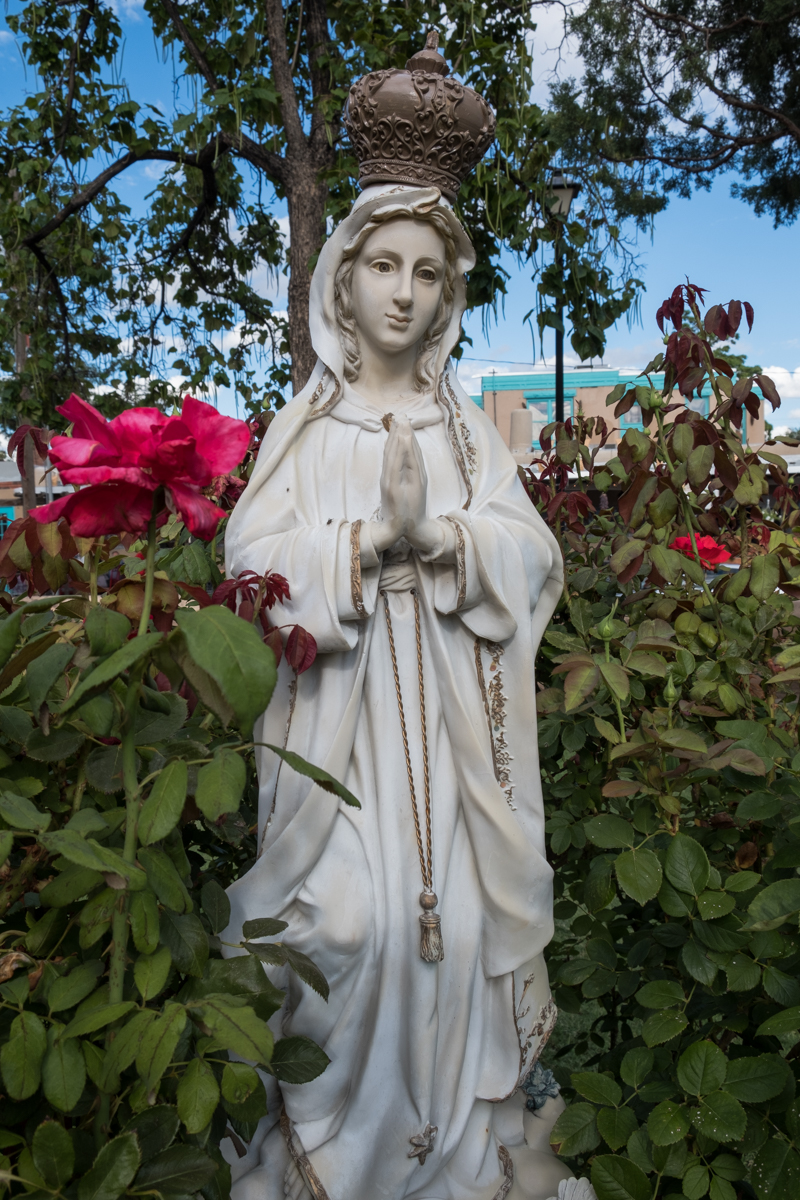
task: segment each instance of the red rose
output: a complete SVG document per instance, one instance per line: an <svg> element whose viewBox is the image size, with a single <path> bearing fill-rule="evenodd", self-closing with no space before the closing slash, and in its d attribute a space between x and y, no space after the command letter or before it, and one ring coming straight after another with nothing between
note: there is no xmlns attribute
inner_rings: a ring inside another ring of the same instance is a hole
<svg viewBox="0 0 800 1200"><path fill-rule="evenodd" d="M226 475L241 462L252 436L246 422L221 415L212 405L185 396L180 416L167 416L154 407L131 408L108 422L97 409L74 394L57 410L73 423L73 436L54 436L50 442L49 457L65 482L91 486L31 511L37 522L45 524L66 517L75 536L90 537L123 531L138 533L145 531L152 516L153 493L163 486L166 505L158 523L165 521L167 510L179 513L192 534L209 541L225 513L201 493L218 477Z"/></svg>
<svg viewBox="0 0 800 1200"><path fill-rule="evenodd" d="M726 548L718 543L711 536L699 536L695 539L701 564L709 569L716 565L729 561L732 555ZM695 557L690 536L677 537L671 544L669 548L677 551L692 559Z"/></svg>

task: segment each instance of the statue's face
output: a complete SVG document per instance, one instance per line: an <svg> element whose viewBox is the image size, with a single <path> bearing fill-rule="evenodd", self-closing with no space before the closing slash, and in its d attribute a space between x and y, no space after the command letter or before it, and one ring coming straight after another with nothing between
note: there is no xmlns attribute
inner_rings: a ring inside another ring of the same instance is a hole
<svg viewBox="0 0 800 1200"><path fill-rule="evenodd" d="M446 255L444 240L430 223L409 218L398 218L373 231L363 245L354 265L351 284L352 310L360 338L375 352L391 355L407 350L421 341L436 314L444 286Z"/></svg>

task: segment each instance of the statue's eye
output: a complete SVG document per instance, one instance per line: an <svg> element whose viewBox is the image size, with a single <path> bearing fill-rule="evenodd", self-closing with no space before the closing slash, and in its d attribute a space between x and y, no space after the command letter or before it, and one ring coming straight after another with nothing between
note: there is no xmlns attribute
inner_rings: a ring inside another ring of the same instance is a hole
<svg viewBox="0 0 800 1200"><path fill-rule="evenodd" d="M391 272L392 268L391 264L387 262L383 261L376 264L378 272L386 274Z"/></svg>
<svg viewBox="0 0 800 1200"><path fill-rule="evenodd" d="M433 270L425 268L418 273L420 279L427 282L435 282L436 276Z"/></svg>

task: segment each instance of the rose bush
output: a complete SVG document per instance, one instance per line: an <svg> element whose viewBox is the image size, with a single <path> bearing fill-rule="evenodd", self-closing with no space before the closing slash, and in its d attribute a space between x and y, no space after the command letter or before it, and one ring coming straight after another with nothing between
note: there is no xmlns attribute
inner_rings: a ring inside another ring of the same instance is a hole
<svg viewBox="0 0 800 1200"><path fill-rule="evenodd" d="M525 476L533 498L558 534L567 566L563 599L546 634L538 663L539 733L550 855L555 870L557 934L547 956L563 1027L545 1056L571 1101L553 1130L553 1144L580 1174L589 1174L600 1200L795 1200L800 1193L800 942L797 925L800 908L800 623L792 601L800 596L800 493L780 456L767 447L754 450L742 439L743 414L780 401L765 375L735 378L704 336L681 324L687 306L697 328L726 337L736 332L744 307L736 302L701 313L702 291L689 285L675 291L658 314L674 323L665 350L644 370L641 385L617 388L608 399L618 417L638 402L646 430L627 429L611 462L599 466L596 450L609 439L606 421L580 418L543 430L544 456ZM709 416L693 411L683 400L702 390L709 399ZM665 387L654 388L649 374L664 369Z"/></svg>
<svg viewBox="0 0 800 1200"><path fill-rule="evenodd" d="M241 1154L266 1108L263 1080L249 1062L287 1082L304 1083L323 1071L327 1057L306 1038L273 1039L267 1021L284 996L266 977L261 963L282 965L324 996L328 985L312 962L279 937L286 924L269 916L246 924L238 958L222 959L219 935L229 920L224 886L253 863L258 791L253 759L253 722L269 703L283 642L268 617L277 600L289 598L289 583L276 574L225 581L220 571L217 531L226 497L237 496L252 461L250 428L188 397L178 418L135 408L110 422L74 396L62 408L75 437L53 437L50 454L66 480L82 484L79 491L12 524L0 544L0 576L28 593L22 601L0 594L0 1076L0 1187L13 1193L73 1200L112 1200L124 1193L225 1200L231 1177L218 1145L227 1134ZM294 627L284 650L297 671L313 662L314 640ZM286 762L354 804L358 801L326 774L291 754Z"/></svg>

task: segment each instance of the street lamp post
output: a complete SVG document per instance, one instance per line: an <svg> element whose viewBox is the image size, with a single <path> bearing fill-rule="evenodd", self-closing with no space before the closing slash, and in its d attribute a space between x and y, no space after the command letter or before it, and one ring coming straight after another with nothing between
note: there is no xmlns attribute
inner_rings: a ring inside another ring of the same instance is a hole
<svg viewBox="0 0 800 1200"><path fill-rule="evenodd" d="M579 192L579 185L569 180L559 169L552 174L547 195L548 210L551 215L567 218L573 200ZM555 389L555 421L564 423L564 312L563 305L560 301L557 310L560 326L555 332L556 364ZM555 222L555 259L560 278L563 260L563 251L560 234L560 222Z"/></svg>

